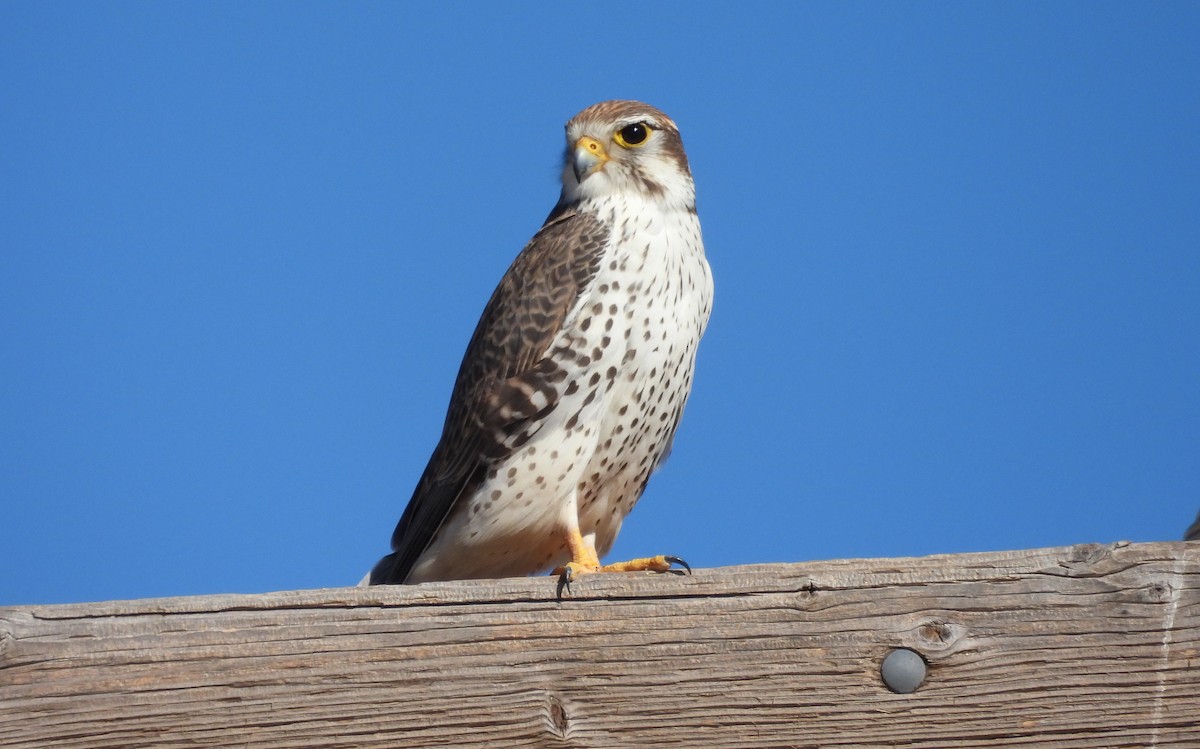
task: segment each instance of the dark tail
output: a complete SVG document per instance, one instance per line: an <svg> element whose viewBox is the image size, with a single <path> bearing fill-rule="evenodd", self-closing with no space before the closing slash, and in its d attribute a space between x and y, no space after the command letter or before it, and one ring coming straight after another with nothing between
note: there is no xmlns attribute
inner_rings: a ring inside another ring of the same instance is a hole
<svg viewBox="0 0 1200 749"><path fill-rule="evenodd" d="M397 553L392 553L381 558L371 571L368 584L372 585L391 584L402 584L406 581L401 576L406 574L399 569L400 561Z"/></svg>

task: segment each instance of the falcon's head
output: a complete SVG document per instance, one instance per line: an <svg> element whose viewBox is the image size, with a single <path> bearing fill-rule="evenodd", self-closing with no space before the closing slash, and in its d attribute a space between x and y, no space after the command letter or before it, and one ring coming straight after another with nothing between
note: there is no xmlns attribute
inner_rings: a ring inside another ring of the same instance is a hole
<svg viewBox="0 0 1200 749"><path fill-rule="evenodd" d="M563 191L559 206L616 195L639 195L664 206L694 210L695 204L694 186L678 129L667 115L653 106L637 101L614 100L599 103L585 109L566 124L567 144L563 174Z"/></svg>

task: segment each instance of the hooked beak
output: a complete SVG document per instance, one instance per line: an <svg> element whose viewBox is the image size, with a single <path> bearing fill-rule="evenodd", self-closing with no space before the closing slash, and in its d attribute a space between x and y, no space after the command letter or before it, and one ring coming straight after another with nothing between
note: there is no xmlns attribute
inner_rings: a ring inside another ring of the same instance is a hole
<svg viewBox="0 0 1200 749"><path fill-rule="evenodd" d="M602 168L610 159L602 143L595 139L588 136L582 136L575 142L572 154L572 165L577 181L581 182L589 175L595 171Z"/></svg>

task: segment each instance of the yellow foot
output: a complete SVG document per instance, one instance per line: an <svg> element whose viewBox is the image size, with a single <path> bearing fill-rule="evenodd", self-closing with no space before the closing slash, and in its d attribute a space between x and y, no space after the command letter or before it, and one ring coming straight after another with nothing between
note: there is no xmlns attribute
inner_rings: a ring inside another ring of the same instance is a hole
<svg viewBox="0 0 1200 749"><path fill-rule="evenodd" d="M582 575L598 572L622 572L645 571L666 572L672 570L674 565L680 566L690 575L690 566L682 559L676 556L662 555L647 557L601 566L593 546L583 538L578 529L573 529L568 532L567 542L573 560L562 567L553 570L552 574L558 576L558 594L560 598L564 589L569 591L570 585Z"/></svg>
<svg viewBox="0 0 1200 749"><path fill-rule="evenodd" d="M597 563L591 564L573 561L552 571L552 575L558 576L565 580L568 585L582 575L602 571L603 568Z"/></svg>
<svg viewBox="0 0 1200 749"><path fill-rule="evenodd" d="M663 573L671 571L676 564L689 574L691 573L690 566L681 558L668 555L657 555L652 557L641 558L605 565L582 563L573 561L562 567L555 570L553 574L558 575L558 594L560 599L564 590L569 592L571 583L575 582L581 575L599 572L624 572L651 571Z"/></svg>
<svg viewBox="0 0 1200 749"><path fill-rule="evenodd" d="M691 573L690 567L684 560L676 556L662 555L658 555L651 557L639 558L627 561L602 566L598 571L605 572L651 571L660 572L666 572L671 570L674 565L680 565L686 572Z"/></svg>

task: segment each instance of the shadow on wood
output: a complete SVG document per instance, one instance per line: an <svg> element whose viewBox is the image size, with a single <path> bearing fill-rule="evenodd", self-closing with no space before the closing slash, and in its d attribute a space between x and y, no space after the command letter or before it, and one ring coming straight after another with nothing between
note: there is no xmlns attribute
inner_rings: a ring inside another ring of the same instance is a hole
<svg viewBox="0 0 1200 749"><path fill-rule="evenodd" d="M1154 543L891 559L849 560L697 570L693 576L639 574L586 576L559 602L550 578L198 597L0 609L0 746L7 747L481 747L1191 747L1200 747L1200 543ZM882 658L899 646L920 652L929 666L924 682L912 694L892 694L879 677Z"/></svg>

